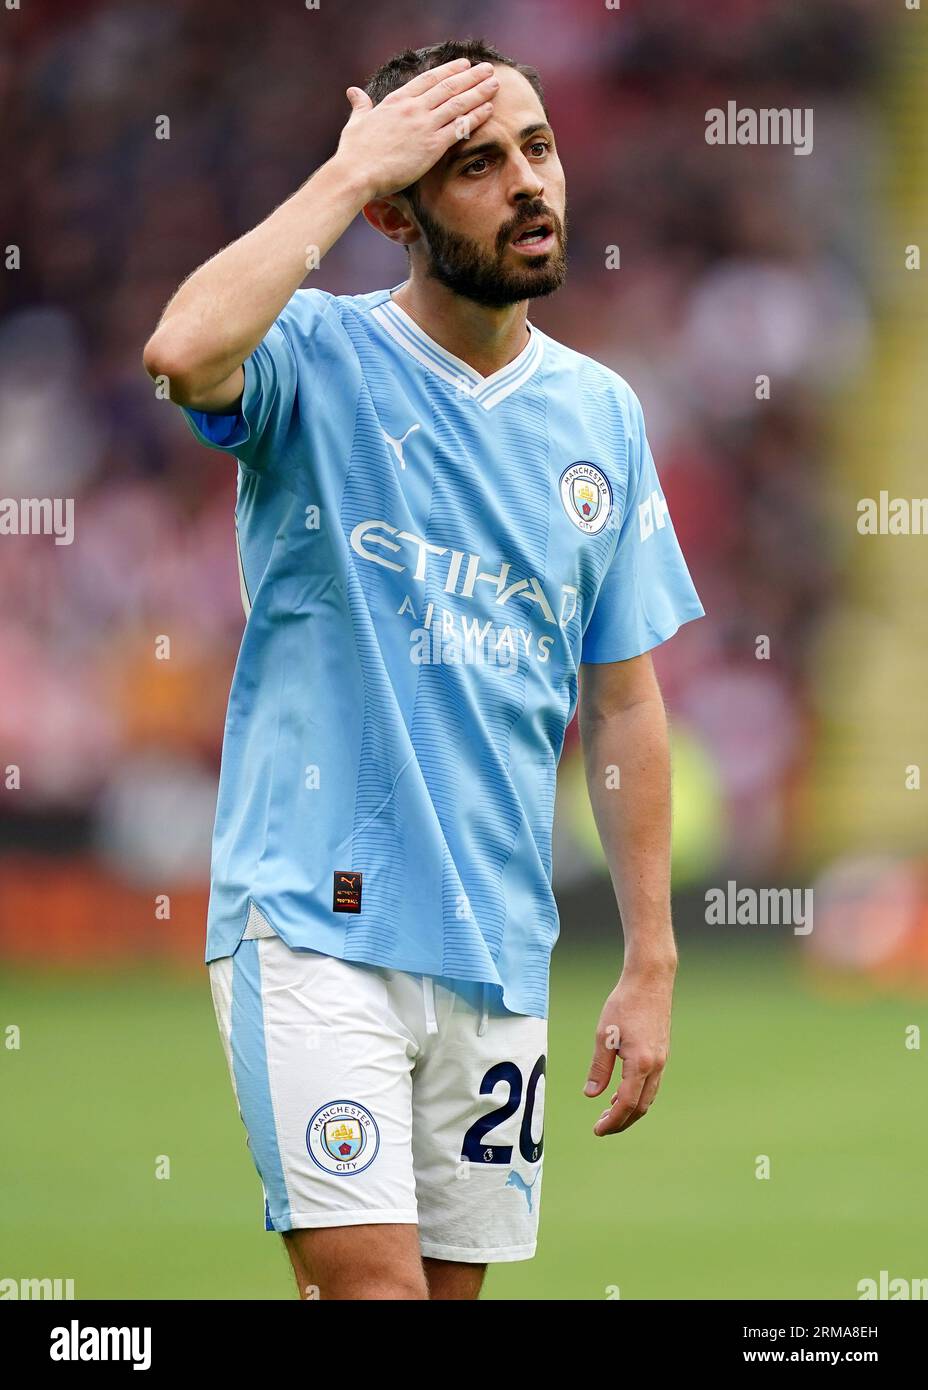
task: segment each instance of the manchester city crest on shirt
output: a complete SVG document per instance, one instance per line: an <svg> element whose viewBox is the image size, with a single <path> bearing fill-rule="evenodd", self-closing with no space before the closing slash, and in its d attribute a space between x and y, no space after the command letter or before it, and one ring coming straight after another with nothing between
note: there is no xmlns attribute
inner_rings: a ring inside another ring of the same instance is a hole
<svg viewBox="0 0 928 1390"><path fill-rule="evenodd" d="M579 461L570 465L562 474L560 480L560 493L562 502L568 516L575 525L586 534L595 535L602 531L608 522L612 508L612 493L610 483L601 469L588 461Z"/></svg>
<svg viewBox="0 0 928 1390"><path fill-rule="evenodd" d="M329 1103L317 1110L307 1126L306 1135L307 1150L317 1166L331 1173L347 1176L364 1171L373 1161L379 1149L380 1137L377 1125L369 1110L354 1102L341 1100Z"/></svg>

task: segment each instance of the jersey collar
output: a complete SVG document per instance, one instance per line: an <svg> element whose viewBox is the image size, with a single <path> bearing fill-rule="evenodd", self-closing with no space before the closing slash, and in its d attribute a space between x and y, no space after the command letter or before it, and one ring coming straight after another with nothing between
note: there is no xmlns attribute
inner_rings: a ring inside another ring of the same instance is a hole
<svg viewBox="0 0 928 1390"><path fill-rule="evenodd" d="M392 298L393 291L403 286L398 285L385 293L384 299L371 310L372 317L404 350L434 373L453 386L463 396L470 398L486 410L490 410L526 382L539 366L543 352L542 336L527 319L530 335L528 343L515 359L489 376L483 377L472 367L434 341Z"/></svg>

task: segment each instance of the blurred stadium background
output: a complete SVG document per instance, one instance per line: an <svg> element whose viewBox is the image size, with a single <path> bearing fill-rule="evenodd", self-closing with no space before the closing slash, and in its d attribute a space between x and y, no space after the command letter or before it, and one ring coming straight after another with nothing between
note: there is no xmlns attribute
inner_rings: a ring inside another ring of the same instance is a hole
<svg viewBox="0 0 928 1390"><path fill-rule="evenodd" d="M675 903L682 958L672 1060L654 1113L620 1140L591 1137L597 1105L581 1097L597 1014L621 964L619 926L584 787L575 725L569 732L559 779L554 868L563 926L555 954L540 1255L489 1274L488 1298L621 1298L854 1297L861 1277L927 1275L923 1186L928 1140L925 1064L905 1030L924 1021L928 979L925 811L911 769L925 764L925 537L857 535L858 498L924 494L925 272L906 268L906 248L925 239L927 18L901 1L625 0L616 11L592 0L431 0L233 3L217 0L50 0L0 13L0 110L8 160L0 191L0 497L74 497L75 543L58 547L46 536L0 536L0 1030L0 1077L4 1131L0 1169L0 1278L74 1277L78 1297L278 1298L292 1296L281 1242L262 1233L260 1192L231 1096L202 965L209 848L225 701L242 625L232 528L234 477L225 459L203 451L143 374L140 351L173 288L201 261L262 218L333 151L349 108L343 94L395 50L477 33L540 70L567 174L572 236L568 288L530 311L540 328L617 369L641 395L662 482L708 618L683 630L657 657L676 742ZM705 890L732 879L742 886L815 886L814 931L705 924ZM705 144L705 112L735 99L741 107L813 108L815 152ZM359 221L325 259L317 283L334 293L358 293L402 280L405 259ZM772 1180L755 1180L756 1155L770 1155ZM154 1179L157 1155L171 1157L170 1181ZM754 399L759 373L771 377L771 400ZM160 634L171 636L171 661L155 657ZM620 269L605 269L607 246L620 247ZM160 115L170 116L170 140L154 137Z"/></svg>

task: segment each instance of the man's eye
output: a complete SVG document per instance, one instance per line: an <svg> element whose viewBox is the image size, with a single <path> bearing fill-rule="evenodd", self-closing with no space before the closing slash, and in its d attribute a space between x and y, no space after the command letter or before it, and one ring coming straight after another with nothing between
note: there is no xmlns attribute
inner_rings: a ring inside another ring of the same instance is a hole
<svg viewBox="0 0 928 1390"><path fill-rule="evenodd" d="M485 157L481 157L462 167L462 172L465 174L472 172L483 172L477 166L484 166L488 167L490 161ZM550 151L550 143L545 140L532 141L528 148L534 152L541 151L543 155Z"/></svg>

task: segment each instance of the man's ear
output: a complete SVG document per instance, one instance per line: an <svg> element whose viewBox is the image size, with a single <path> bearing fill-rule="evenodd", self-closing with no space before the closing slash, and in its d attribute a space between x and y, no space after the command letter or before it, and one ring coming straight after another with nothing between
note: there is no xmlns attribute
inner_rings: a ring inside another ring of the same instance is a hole
<svg viewBox="0 0 928 1390"><path fill-rule="evenodd" d="M395 243L407 247L420 238L421 231L409 207L407 200L399 194L388 198L376 198L365 204L362 210L363 216L374 229Z"/></svg>

